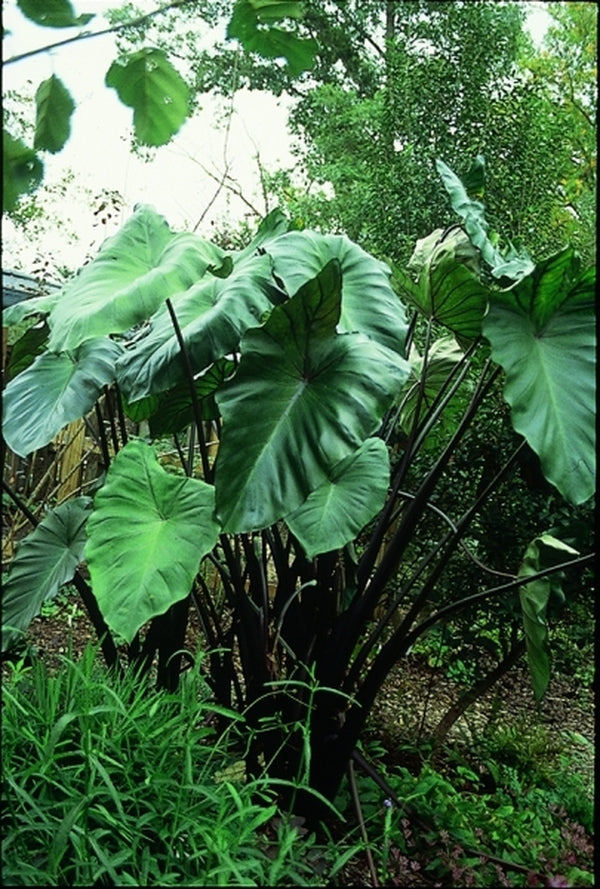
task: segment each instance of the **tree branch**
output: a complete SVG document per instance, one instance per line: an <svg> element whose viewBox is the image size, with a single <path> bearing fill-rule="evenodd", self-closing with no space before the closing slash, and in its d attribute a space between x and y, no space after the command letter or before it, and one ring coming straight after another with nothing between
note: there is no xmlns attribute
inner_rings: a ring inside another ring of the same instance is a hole
<svg viewBox="0 0 600 889"><path fill-rule="evenodd" d="M154 17L171 9L184 6L195 2L195 0L171 0L173 1L151 12L130 21L112 26L108 28L97 31L89 32L82 32L74 36L11 57L3 62L3 65L7 65L35 56L44 52L48 52L59 47L83 40L104 35L111 33L116 33L130 27L135 27Z"/></svg>

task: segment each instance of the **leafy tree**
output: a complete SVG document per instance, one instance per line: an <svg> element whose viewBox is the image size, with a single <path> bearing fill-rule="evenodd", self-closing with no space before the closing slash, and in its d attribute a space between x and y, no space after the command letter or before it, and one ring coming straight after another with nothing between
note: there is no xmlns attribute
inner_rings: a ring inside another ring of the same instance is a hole
<svg viewBox="0 0 600 889"><path fill-rule="evenodd" d="M298 811L316 820L335 796L378 690L392 667L429 627L464 608L519 588L523 627L536 697L544 695L550 669L546 612L561 595L559 569L591 559L534 525L520 563L503 566L512 579L488 589L483 570L476 592L431 603L453 553L522 450L521 444L469 502L460 498L451 517L436 505L436 490L501 374L514 428L537 454L545 477L573 504L587 501L594 492L594 269L585 270L570 247L536 264L522 253L501 251L489 238L482 204L469 198L463 182L441 161L438 169L464 226L439 231L418 245L408 270L387 267L344 236L295 230L279 210L266 217L248 246L228 252L190 232L175 233L151 208L141 207L62 293L20 304L4 315L8 325L42 314L48 320L45 350L22 365L4 392L4 435L11 450L24 455L48 443L65 424L90 412L107 386L115 409L112 448L102 425L97 426L106 469L94 498L78 497L51 509L18 550L5 584L4 646L11 646L46 599L73 577L98 631L109 664L119 666L116 639L126 640L130 662L147 670L158 654L158 683L172 687L178 682L188 611L193 601L201 616L209 653L213 694L222 705L243 710L256 734L246 757L249 774L266 767L290 789L301 773L307 775L313 793L289 800ZM182 462L180 472L169 470L153 444L172 434ZM149 421L149 437L131 438L123 414ZM430 458L416 478L409 470L430 447ZM452 415L444 436L434 438L446 410ZM222 608L211 592L215 578L222 589ZM75 567L86 559L90 585ZM428 523L431 511L440 519L435 534ZM190 429L187 448L180 440L184 429Z"/></svg>
<svg viewBox="0 0 600 889"><path fill-rule="evenodd" d="M462 157L478 154L495 158L486 193L489 220L513 242L526 243L535 256L559 249L572 241L578 228L577 244L588 258L594 235L586 219L576 225L564 194L564 182L579 178L580 165L573 156L571 114L558 96L568 97L568 84L551 86L538 66L535 78L530 75L537 54L523 32L524 4L476 3L412 3L369 5L379 9L381 35L385 16L385 40L377 43L378 51L366 54L377 73L373 78L326 80L302 97L291 113L291 127L297 138L297 171L281 174L271 183L285 206L309 223L347 232L367 249L405 263L409 258L413 242L448 217L432 182L434 157L443 156L455 167ZM570 35L563 43L579 44L583 35L565 23ZM593 202L594 188L590 180L581 203ZM582 67L580 78L589 85L595 78ZM322 199L329 191L318 193L319 186L332 188L331 201ZM343 40L354 31L349 26Z"/></svg>
<svg viewBox="0 0 600 889"><path fill-rule="evenodd" d="M554 191L560 200L549 215L544 234L552 238L552 228L557 226L556 215L560 213L560 226L568 232L570 240L590 262L594 261L596 228L597 90L597 44L598 10L594 3L547 3L547 9L554 20L545 37L542 51L525 58L523 64L531 73L534 83L543 90L551 107L550 117L554 117L560 125L554 139L554 151L560 165ZM540 215L535 221L542 227L543 219Z"/></svg>

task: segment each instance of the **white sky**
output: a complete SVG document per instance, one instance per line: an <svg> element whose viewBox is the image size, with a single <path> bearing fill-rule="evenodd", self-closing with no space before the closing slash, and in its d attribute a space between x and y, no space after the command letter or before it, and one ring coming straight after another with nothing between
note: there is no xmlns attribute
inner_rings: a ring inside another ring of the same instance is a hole
<svg viewBox="0 0 600 889"><path fill-rule="evenodd" d="M193 161L194 157L219 177L225 169L224 129L218 122L225 118L223 102L207 96L202 99L203 110L185 123L169 145L158 149L152 163L144 163L129 152L132 110L121 104L114 90L104 87L104 77L116 55L113 35L107 35L72 44L3 67L4 90L26 90L33 94L40 81L54 74L62 79L76 101L71 137L62 152L56 155L44 154L46 183L58 181L65 170L73 169L79 183L96 194L102 189L117 190L126 200L121 217L100 228L82 196L80 202L56 202L56 213L68 208L70 226L79 232L79 242L74 245L50 231L34 247L36 253L52 253L55 263L75 269L84 262L92 244L94 253L105 236L112 233L138 202L153 204L174 229L192 228L206 209L218 185ZM269 172L292 163L286 126L290 100L263 93L242 91L236 97L226 154L229 172L244 194L262 214L266 212L259 186L256 152ZM69 37L77 30L40 28L22 16L13 0L7 0L3 6L4 28L12 33L4 38L3 59ZM246 215L254 219L244 202L225 189L207 213L199 232L210 237L210 221L238 220ZM3 266L30 269L28 261L33 245L25 243L9 221L3 223ZM98 16L87 26L96 31L106 26L102 11L117 4L115 0L73 0L75 13L94 12ZM535 40L541 38L550 20L542 2L530 2L531 12L528 23ZM159 5L158 0L137 3L150 11Z"/></svg>

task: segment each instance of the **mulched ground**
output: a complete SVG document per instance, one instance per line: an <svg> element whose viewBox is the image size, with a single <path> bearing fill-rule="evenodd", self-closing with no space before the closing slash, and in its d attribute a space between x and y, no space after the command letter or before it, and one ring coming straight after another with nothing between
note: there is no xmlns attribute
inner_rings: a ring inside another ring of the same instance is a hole
<svg viewBox="0 0 600 889"><path fill-rule="evenodd" d="M595 705L592 691L563 676L554 676L538 710L526 665L523 660L505 675L487 694L473 704L449 731L448 740L460 745L478 735L493 713L495 719L520 721L524 725L541 723L558 732L569 731L588 740L592 746L588 748L590 782L593 776L593 746L595 742ZM430 734L447 710L465 689L445 677L442 671L430 667L422 656L410 655L394 668L378 697L369 729L370 734L381 737L392 758L394 749L407 740L414 742ZM74 597L64 604L50 617L38 617L33 620L28 633L28 639L49 666L56 669L61 663L61 655L79 656L90 639L95 640L94 630L84 610L77 606L78 598ZM197 650L200 631L196 616L192 610L186 645L192 652Z"/></svg>

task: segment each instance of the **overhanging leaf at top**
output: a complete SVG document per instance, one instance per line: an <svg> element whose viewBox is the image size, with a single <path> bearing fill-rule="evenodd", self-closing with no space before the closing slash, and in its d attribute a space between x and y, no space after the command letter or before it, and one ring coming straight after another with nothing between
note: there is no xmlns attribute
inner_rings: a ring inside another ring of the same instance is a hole
<svg viewBox="0 0 600 889"><path fill-rule="evenodd" d="M307 500L296 510L285 517L286 523L302 545L309 559L313 559L318 554L343 547L352 540L383 506L388 490L390 472L388 449L380 438L368 438L356 451L333 467L328 478L308 496Z"/></svg>
<svg viewBox="0 0 600 889"><path fill-rule="evenodd" d="M34 617L38 614L43 603L56 595L60 586L72 579L78 565L82 560L86 538L85 525L91 506L91 499L87 497L78 497L62 504L46 514L36 528L18 544L16 553L3 584L2 609L2 651L6 650L18 636L20 631L25 631Z"/></svg>
<svg viewBox="0 0 600 889"><path fill-rule="evenodd" d="M256 13L257 17L262 21L279 20L287 17L299 19L304 15L304 3L300 0L247 0Z"/></svg>
<svg viewBox="0 0 600 889"><path fill-rule="evenodd" d="M101 392L102 387L114 380L116 359L122 349L118 344L106 338L98 338L84 343L75 354L46 352L38 356L30 366L9 382L3 394L3 432L7 445L17 454L23 457L50 442L66 424L86 415L92 408Z"/></svg>
<svg viewBox="0 0 600 889"><path fill-rule="evenodd" d="M261 529L297 509L320 484L326 481L333 467L356 450L376 430L382 416L407 375L407 364L398 354L361 334L336 334L341 306L341 278L339 261L331 260L315 278L304 284L292 299L274 309L263 328L248 330L242 341L242 358L235 376L215 394L224 422L215 475L217 513L225 530L233 533Z"/></svg>
<svg viewBox="0 0 600 889"><path fill-rule="evenodd" d="M96 258L82 269L78 276L64 288L48 319L51 332L48 348L57 352L73 349L88 338L123 332L150 317L169 296L188 289L212 267L218 267L224 262L225 252L191 232L173 233L165 220L151 206L138 207L119 232L104 242Z"/></svg>
<svg viewBox="0 0 600 889"><path fill-rule="evenodd" d="M490 343L492 356L504 369L506 376L504 395L511 408L511 420L516 431L523 435L533 450L538 454L545 477L571 502L577 504L589 499L595 491L596 442L595 437L595 278L590 272L578 277L579 262L571 248L539 264L534 273L511 290L494 293L483 326L483 333Z"/></svg>
<svg viewBox="0 0 600 889"><path fill-rule="evenodd" d="M273 257L275 274L283 280L288 293L295 293L308 281L315 277L333 257L339 261L342 274L342 301L338 330L348 332L360 332L403 356L407 327L405 308L390 286L390 270L385 264L372 257L345 236L325 235L306 230L301 232L289 232L266 245L265 249Z"/></svg>
<svg viewBox="0 0 600 889"><path fill-rule="evenodd" d="M76 16L69 0L17 0L17 4L24 16L41 26L57 28L82 26L86 24L94 17L93 12Z"/></svg>
<svg viewBox="0 0 600 889"><path fill-rule="evenodd" d="M70 135L70 119L75 108L75 104L70 93L59 78L53 75L39 85L36 95L36 107L37 111L34 141L34 148L56 153L63 148Z"/></svg>
<svg viewBox="0 0 600 889"><path fill-rule="evenodd" d="M312 67L318 47L317 42L312 38L300 38L292 32L272 25L271 23L283 18L299 18L303 15L302 4L293 0L237 0L234 6L233 13L227 28L227 39L237 39L247 52L254 52L265 58L285 58L291 76L297 76Z"/></svg>
<svg viewBox="0 0 600 889"><path fill-rule="evenodd" d="M144 48L138 51L118 58L111 66L105 78L106 86L115 88L121 101L134 110L134 126L136 138L143 144L151 146L165 145L179 129L189 114L189 87L171 64L162 50L151 48Z"/></svg>
<svg viewBox="0 0 600 889"><path fill-rule="evenodd" d="M143 624L189 594L201 561L216 543L219 527L214 518L214 489L202 481L169 474L160 465L152 449L141 441L133 440L118 452L109 469L105 483L96 495L93 510L87 525L88 539L85 551L94 594L107 625L130 643Z"/></svg>
<svg viewBox="0 0 600 889"><path fill-rule="evenodd" d="M13 137L5 130L3 130L3 212L9 212L15 208L21 195L31 192L38 187L43 178L44 168L43 164L35 152L20 140Z"/></svg>

